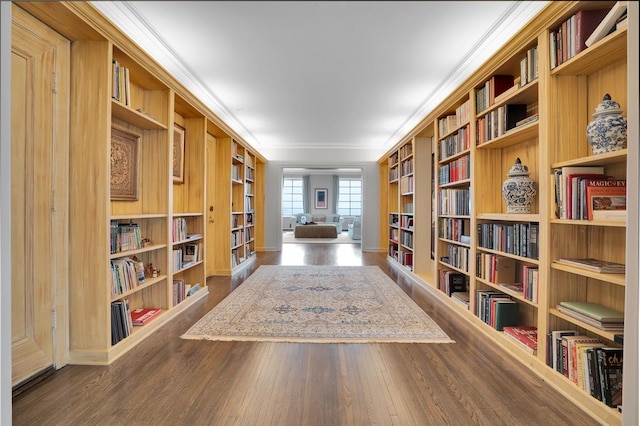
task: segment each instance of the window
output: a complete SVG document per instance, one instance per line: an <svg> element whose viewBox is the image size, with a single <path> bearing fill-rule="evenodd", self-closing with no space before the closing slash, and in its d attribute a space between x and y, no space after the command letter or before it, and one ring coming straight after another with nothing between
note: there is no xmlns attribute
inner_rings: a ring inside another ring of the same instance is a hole
<svg viewBox="0 0 640 426"><path fill-rule="evenodd" d="M359 178L340 178L339 181L338 209L338 213L344 216L362 216L362 180Z"/></svg>
<svg viewBox="0 0 640 426"><path fill-rule="evenodd" d="M299 213L304 213L303 204L303 182L302 178L289 178L285 177L283 181L282 198L282 216L290 216Z"/></svg>

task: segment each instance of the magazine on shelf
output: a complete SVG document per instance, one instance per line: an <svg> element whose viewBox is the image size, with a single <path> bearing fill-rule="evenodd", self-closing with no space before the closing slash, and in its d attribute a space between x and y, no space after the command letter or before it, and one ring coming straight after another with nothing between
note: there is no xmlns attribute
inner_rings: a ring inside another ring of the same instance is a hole
<svg viewBox="0 0 640 426"><path fill-rule="evenodd" d="M626 266L624 264L591 258L560 258L555 261L558 263L577 267L600 273L624 274Z"/></svg>

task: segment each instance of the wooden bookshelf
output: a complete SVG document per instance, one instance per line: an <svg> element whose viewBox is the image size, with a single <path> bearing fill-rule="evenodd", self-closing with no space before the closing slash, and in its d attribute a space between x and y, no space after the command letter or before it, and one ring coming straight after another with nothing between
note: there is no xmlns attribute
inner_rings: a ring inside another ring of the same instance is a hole
<svg viewBox="0 0 640 426"><path fill-rule="evenodd" d="M415 175L414 194L435 192L436 203L429 212L415 214L414 241L422 241L430 237L422 225L428 216L435 217L435 261L429 273L408 270L399 261L400 244L387 236L390 264L416 281L476 327L480 333L526 365L599 421L606 424L620 424L623 418L618 411L592 396L546 364L547 334L554 330L569 329L603 340L607 345L618 346L612 333L582 322L560 312L555 306L562 301L595 302L620 311L624 311L626 278L619 274L600 274L554 263L558 257L592 257L620 263L625 263L627 231L625 222L612 222L558 219L555 215L554 169L568 166L604 166L605 174L621 179L627 178L627 153L626 149L593 156L586 137L586 128L596 107L606 92L627 112L627 29L620 29L552 69L550 34L580 10L613 6L614 2L555 2L550 4L446 99L425 117L419 125L378 161L387 207L381 218L385 224L384 235L391 235L402 227L391 222L401 215L402 180L395 169L401 166L401 147L413 142L416 157L415 135L430 133L434 141L435 183L423 175ZM538 347L535 355L516 349L503 335L480 319L476 311L478 291L493 291L513 299L518 305L518 324L538 327ZM504 287L485 276L477 258L499 256L514 262L518 271L524 266L537 269L537 295L535 299ZM528 214L509 213L500 189L516 158L520 158L537 184L537 194ZM501 231L537 229L536 254L516 252L501 245L483 244L481 231L490 228ZM503 116L506 105L526 105L526 116L538 115L536 119L512 128L500 124L500 130L488 135L486 122ZM444 273L457 273L467 277L470 300L468 308L443 292L439 276ZM477 98L496 76L513 76L514 86L484 105ZM471 144L458 143L462 134L469 136ZM469 111L469 121L459 119L460 111ZM533 59L538 66L528 66Z"/></svg>
<svg viewBox="0 0 640 426"><path fill-rule="evenodd" d="M223 233L228 248L232 205L238 205L243 230L246 224L245 205L251 206L253 235L240 249L250 257L265 243L262 223L264 158L252 149L208 108L87 2L24 3L18 6L71 40L69 135L69 259L68 300L69 343L61 360L74 364L110 364L164 324L208 294L206 279L216 265L214 259L223 251L213 249ZM163 314L144 326L135 326L121 339L112 339L112 325L117 322L110 305L126 299L130 310L140 308L160 308ZM112 262L121 263L133 257L144 266L144 280L112 281ZM112 248L112 229L136 226L139 245ZM226 189L226 223L213 215L216 199L209 195L219 189L219 185ZM229 167L233 160L243 165L238 181L232 183ZM176 297L177 282L199 289L188 296L184 293ZM231 159L232 141L245 156L245 161ZM223 178L217 164L225 164L229 173ZM231 272L228 250L223 272ZM245 184L244 164L252 168ZM244 194L250 179L253 188ZM225 154L224 161L218 161L218 154Z"/></svg>

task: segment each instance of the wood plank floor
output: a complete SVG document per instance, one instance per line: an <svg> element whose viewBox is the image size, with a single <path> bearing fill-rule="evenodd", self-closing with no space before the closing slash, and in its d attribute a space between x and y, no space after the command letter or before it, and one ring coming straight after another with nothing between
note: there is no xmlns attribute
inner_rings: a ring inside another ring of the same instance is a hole
<svg viewBox="0 0 640 426"><path fill-rule="evenodd" d="M389 268L384 253L360 253L360 246L348 244L286 244L281 252L258 253L256 265L237 277L213 277L208 280L211 294L108 367L66 366L15 398L13 405L13 425L358 425L590 425L598 423L507 354L495 349L474 333L472 327ZM179 336L227 295L261 264L302 265L379 265L427 312L456 343L450 344L289 344L181 340Z"/></svg>

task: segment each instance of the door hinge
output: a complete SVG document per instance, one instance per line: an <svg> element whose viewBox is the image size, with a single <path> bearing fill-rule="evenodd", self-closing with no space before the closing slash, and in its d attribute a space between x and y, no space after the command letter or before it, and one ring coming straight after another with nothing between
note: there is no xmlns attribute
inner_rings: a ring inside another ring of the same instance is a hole
<svg viewBox="0 0 640 426"><path fill-rule="evenodd" d="M55 190L52 190L51 193L51 211L54 212L56 211L56 207Z"/></svg>
<svg viewBox="0 0 640 426"><path fill-rule="evenodd" d="M53 72L52 75L52 91L53 93L57 93L58 82L57 77L57 73Z"/></svg>
<svg viewBox="0 0 640 426"><path fill-rule="evenodd" d="M52 312L52 318L51 322L52 326L52 329L56 329L57 327L57 313L55 309L53 309Z"/></svg>

